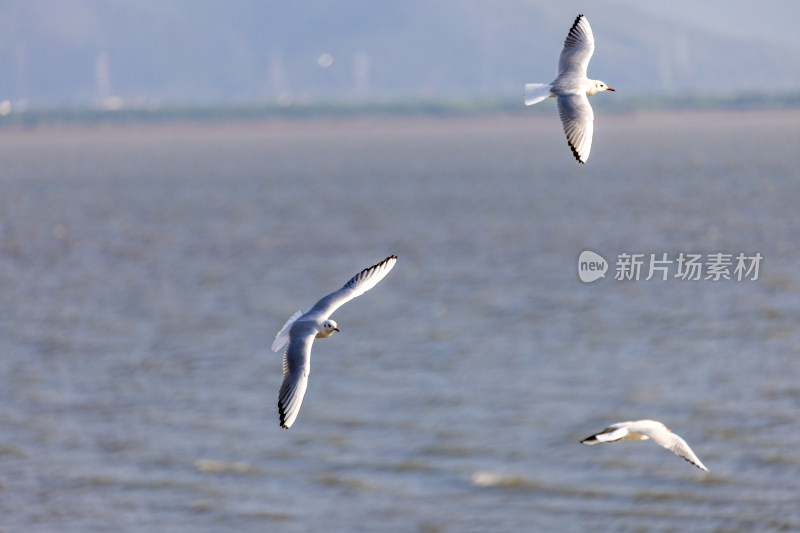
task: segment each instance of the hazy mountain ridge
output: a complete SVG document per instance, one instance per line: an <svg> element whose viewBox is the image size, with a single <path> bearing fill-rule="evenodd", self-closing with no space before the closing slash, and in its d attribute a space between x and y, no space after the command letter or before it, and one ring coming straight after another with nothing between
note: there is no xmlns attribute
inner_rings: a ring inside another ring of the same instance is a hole
<svg viewBox="0 0 800 533"><path fill-rule="evenodd" d="M0 5L0 68L7 75L0 77L0 100L27 100L32 105L91 105L118 97L120 102L140 105L170 103L375 101L462 98L512 98L526 81L546 82L552 80L564 35L576 13L541 1L407 0L403 2L323 0L301 4L270 1L240 0L230 5L210 0L136 1L67 0L48 3L17 1ZM598 46L588 75L605 80L621 93L640 94L720 93L790 91L800 88L800 69L793 47L708 34L694 27L656 19L623 6L595 2L587 13L593 26Z"/></svg>

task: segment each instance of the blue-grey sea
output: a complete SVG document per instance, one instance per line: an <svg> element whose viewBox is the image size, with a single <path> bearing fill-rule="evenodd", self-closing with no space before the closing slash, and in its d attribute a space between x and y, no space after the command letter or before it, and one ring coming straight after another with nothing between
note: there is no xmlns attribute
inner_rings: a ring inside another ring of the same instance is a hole
<svg viewBox="0 0 800 533"><path fill-rule="evenodd" d="M574 162L554 111L513 116L334 118L215 123L54 126L0 131L0 532L567 532L592 530L710 532L799 531L800 518L800 111L597 113L593 151L586 166ZM282 375L281 356L268 348L286 319L393 252L400 260L382 283L334 313L341 332L314 343L308 392L296 423L289 431L279 428L276 401ZM684 437L711 471L708 475L649 441L584 446L578 442L611 422L656 418ZM588 249L606 260L605 278L581 282L577 258ZM700 267L700 279L680 275L690 255ZM624 268L626 256L642 261L640 273Z"/></svg>

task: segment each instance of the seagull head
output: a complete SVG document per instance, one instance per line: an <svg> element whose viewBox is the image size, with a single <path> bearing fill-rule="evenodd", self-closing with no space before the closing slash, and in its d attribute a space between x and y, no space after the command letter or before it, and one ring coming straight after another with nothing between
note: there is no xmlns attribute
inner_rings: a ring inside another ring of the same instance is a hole
<svg viewBox="0 0 800 533"><path fill-rule="evenodd" d="M316 337L322 338L329 337L334 331L339 332L337 324L334 320L325 320L322 324L321 328Z"/></svg>
<svg viewBox="0 0 800 533"><path fill-rule="evenodd" d="M599 92L606 91L614 91L616 90L608 86L603 82L599 80L593 80L594 87L590 89L591 94L595 94Z"/></svg>

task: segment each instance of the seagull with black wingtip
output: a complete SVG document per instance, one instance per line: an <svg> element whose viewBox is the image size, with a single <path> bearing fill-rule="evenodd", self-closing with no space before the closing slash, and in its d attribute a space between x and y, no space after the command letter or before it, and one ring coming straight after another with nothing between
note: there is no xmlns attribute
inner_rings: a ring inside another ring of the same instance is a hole
<svg viewBox="0 0 800 533"><path fill-rule="evenodd" d="M391 271L398 259L394 254L382 261L361 271L352 278L340 289L322 298L305 314L299 311L292 315L277 334L271 346L273 351L277 351L288 342L288 346L283 356L283 380L280 388L278 404L280 425L286 429L292 426L298 415L306 391L310 369L310 356L312 344L315 338L326 338L339 331L337 323L330 319L331 314L344 304L374 287Z"/></svg>
<svg viewBox="0 0 800 533"><path fill-rule="evenodd" d="M589 79L587 75L587 68L594 50L594 37L587 18L581 14L576 19L567 36L560 56L556 78L550 84L536 83L526 84L524 90L525 105L532 105L551 97L555 97L564 131L573 154L577 161L582 164L588 160L592 145L594 113L587 97L605 91L615 91L602 81Z"/></svg>

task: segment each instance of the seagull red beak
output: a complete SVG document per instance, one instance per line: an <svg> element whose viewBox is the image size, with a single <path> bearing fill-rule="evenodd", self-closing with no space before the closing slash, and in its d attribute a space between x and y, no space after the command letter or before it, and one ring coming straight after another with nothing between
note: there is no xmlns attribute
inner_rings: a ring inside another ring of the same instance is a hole
<svg viewBox="0 0 800 533"><path fill-rule="evenodd" d="M607 89L605 90L610 91L614 91L615 93L615 89L611 88L612 87L607 87Z"/></svg>
<svg viewBox="0 0 800 533"><path fill-rule="evenodd" d="M338 332L341 331L337 328L339 327L335 328L334 327L334 331Z"/></svg>

